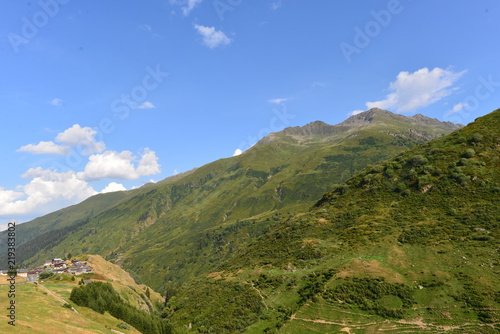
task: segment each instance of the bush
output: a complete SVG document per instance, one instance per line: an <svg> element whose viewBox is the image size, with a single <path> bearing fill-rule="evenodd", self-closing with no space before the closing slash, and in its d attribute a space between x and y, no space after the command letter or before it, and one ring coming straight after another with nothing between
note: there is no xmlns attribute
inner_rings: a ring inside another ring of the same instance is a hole
<svg viewBox="0 0 500 334"><path fill-rule="evenodd" d="M462 156L465 158L471 158L475 156L475 152L474 149L470 148L468 149L467 149L465 153Z"/></svg>
<svg viewBox="0 0 500 334"><path fill-rule="evenodd" d="M47 270L42 272L39 274L39 279L45 279L50 277L54 275L55 274L51 271Z"/></svg>
<svg viewBox="0 0 500 334"><path fill-rule="evenodd" d="M414 155L408 162L408 164L412 167L417 167L425 165L428 161L424 156L420 155Z"/></svg>
<svg viewBox="0 0 500 334"><path fill-rule="evenodd" d="M121 329L128 330L132 329L131 328L130 326L123 322L120 323L116 326Z"/></svg>

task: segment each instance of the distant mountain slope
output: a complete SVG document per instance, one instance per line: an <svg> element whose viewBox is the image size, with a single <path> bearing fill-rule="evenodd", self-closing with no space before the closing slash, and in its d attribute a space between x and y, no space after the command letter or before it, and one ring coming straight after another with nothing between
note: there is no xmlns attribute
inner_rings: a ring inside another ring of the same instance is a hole
<svg viewBox="0 0 500 334"><path fill-rule="evenodd" d="M449 135L415 147L391 159L371 166L323 196L309 212L288 215L210 274L193 281L170 302L171 318L178 326L191 322L194 329L206 333L210 330L220 333L243 331L247 333L277 332L284 333L316 333L337 332L368 333L379 331L386 333L418 332L435 333L499 333L500 326L500 109ZM200 307L199 296L209 296L213 307ZM238 300L242 306L260 300L260 305L236 307L225 300ZM249 312L244 321L235 324L232 320L242 311ZM217 311L225 316L213 317Z"/></svg>
<svg viewBox="0 0 500 334"><path fill-rule="evenodd" d="M115 202L107 208L87 215L74 226L68 227L76 221L62 217L67 224L38 236L19 248L18 253L27 255L22 260L29 264L37 263L41 260L62 254L97 253L119 264L156 289L161 289L170 281L182 281L200 274L207 273L265 231L286 212L296 212L306 210L334 185L343 182L368 165L393 156L429 139L438 137L459 127L450 123L444 123L421 116L407 117L377 109L353 116L336 127L316 122L300 128L289 128L267 137L240 156L216 161L173 179L146 187ZM26 223L33 231L44 218L36 222Z"/></svg>

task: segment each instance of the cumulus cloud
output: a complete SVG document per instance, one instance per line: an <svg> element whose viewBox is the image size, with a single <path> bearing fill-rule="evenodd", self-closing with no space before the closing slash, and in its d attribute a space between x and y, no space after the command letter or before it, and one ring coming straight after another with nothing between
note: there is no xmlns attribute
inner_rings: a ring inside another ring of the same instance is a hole
<svg viewBox="0 0 500 334"><path fill-rule="evenodd" d="M152 102L147 101L146 101L137 107L137 108L140 109L152 109L156 107L151 103Z"/></svg>
<svg viewBox="0 0 500 334"><path fill-rule="evenodd" d="M107 151L101 154L95 154L90 156L87 164L83 172L78 173L79 177L85 180L114 179L123 180L136 180L143 176L147 176L157 174L161 172L157 157L154 151L146 149L142 155L136 167L134 163L136 159L130 151L117 152L113 151Z"/></svg>
<svg viewBox="0 0 500 334"><path fill-rule="evenodd" d="M72 152L71 147L79 147L83 149L83 154L87 155L95 153L99 153L105 150L105 143L96 141L97 130L96 131L89 127L82 127L78 123L60 133L56 136L55 141L61 144L60 146L52 141L41 141L37 144L30 144L23 146L16 151L22 152L26 152L34 154L47 154L66 155Z"/></svg>
<svg viewBox="0 0 500 334"><path fill-rule="evenodd" d="M240 155L244 152L240 149L236 149L233 154L233 157L236 156Z"/></svg>
<svg viewBox="0 0 500 334"><path fill-rule="evenodd" d="M79 147L83 148L83 154L90 154L103 152L105 149L105 142L97 142L96 139L97 131L96 131L89 127L82 127L78 124L74 124L71 128L68 129L63 132L58 134L55 140L60 143L69 146Z"/></svg>
<svg viewBox="0 0 500 334"><path fill-rule="evenodd" d="M203 38L203 44L211 49L216 48L220 46L227 45L231 43L231 39L226 36L224 32L218 31L213 27L209 27L198 25L194 26L197 31Z"/></svg>
<svg viewBox="0 0 500 334"><path fill-rule="evenodd" d="M125 191L127 190L122 184L114 182L110 182L101 192L102 193L106 193L120 191Z"/></svg>
<svg viewBox="0 0 500 334"><path fill-rule="evenodd" d="M136 180L144 176L156 175L161 172L156 153L147 148L136 157L129 151L118 152L112 151L105 151L105 142L98 142L96 138L98 132L89 127L85 127L75 124L70 128L58 134L54 141L42 141L37 144L31 144L21 147L18 151L36 154L51 154L66 155L70 153L77 147L81 148L86 157L80 156L86 165L83 171L75 171L71 170L63 173L40 167L30 169L21 176L26 179L30 179L26 185L17 187L13 190L7 190L0 187L0 223L2 218L11 219L14 214L19 218L33 218L42 214L46 214L80 202L93 195L99 193L91 186L90 182L106 179L127 180ZM110 182L101 192L106 192L127 190L121 183Z"/></svg>
<svg viewBox="0 0 500 334"><path fill-rule="evenodd" d="M25 178L31 178L30 182L25 186L19 187L18 191L0 189L0 216L11 215L40 214L44 214L48 212L54 211L63 207L75 204L97 193L88 183L78 178L74 171L60 173L50 170L45 170L39 167L28 170L23 176Z"/></svg>
<svg viewBox="0 0 500 334"><path fill-rule="evenodd" d="M37 144L31 144L23 146L16 151L22 152L26 152L34 154L46 154L65 155L69 154L72 150L68 146L64 146L58 145L51 141L42 141Z"/></svg>
<svg viewBox="0 0 500 334"><path fill-rule="evenodd" d="M282 103L287 101L289 99L285 98L278 98L274 99L268 100L269 103L278 104L282 104Z"/></svg>
<svg viewBox="0 0 500 334"><path fill-rule="evenodd" d="M383 109L390 109L399 112L409 112L432 104L451 94L455 83L466 71L455 72L436 67L431 71L427 68L423 68L411 73L403 71L398 74L396 80L390 83L389 88L390 92L384 100L366 103L367 108L372 108L377 107Z"/></svg>
<svg viewBox="0 0 500 334"><path fill-rule="evenodd" d="M62 106L64 105L64 101L62 99L58 98L55 98L48 102L52 105L55 106Z"/></svg>
<svg viewBox="0 0 500 334"><path fill-rule="evenodd" d="M140 160L138 165L137 170L138 177L142 176L146 176L158 174L161 172L159 163L158 162L158 158L155 152L150 150L149 148L146 148L143 153Z"/></svg>

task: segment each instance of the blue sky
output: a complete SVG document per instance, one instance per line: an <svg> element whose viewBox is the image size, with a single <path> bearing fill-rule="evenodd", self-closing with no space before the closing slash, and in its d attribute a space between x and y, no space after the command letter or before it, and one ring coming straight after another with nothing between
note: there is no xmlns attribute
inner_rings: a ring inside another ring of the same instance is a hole
<svg viewBox="0 0 500 334"><path fill-rule="evenodd" d="M6 1L0 14L0 83L1 119L0 230L10 218L22 222L75 203L99 192L134 188L244 151L269 132L318 120L334 124L371 107L379 107L406 115L418 113L443 120L466 124L500 106L500 70L499 61L500 1L401 1L196 0L88 1L72 0Z"/></svg>

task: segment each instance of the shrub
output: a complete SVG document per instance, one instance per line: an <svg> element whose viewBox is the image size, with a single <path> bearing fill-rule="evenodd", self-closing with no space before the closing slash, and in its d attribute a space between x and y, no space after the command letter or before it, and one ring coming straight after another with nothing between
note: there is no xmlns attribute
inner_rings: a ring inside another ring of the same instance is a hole
<svg viewBox="0 0 500 334"><path fill-rule="evenodd" d="M428 161L424 156L420 155L414 155L408 162L408 164L412 167L417 167L425 165Z"/></svg>
<svg viewBox="0 0 500 334"><path fill-rule="evenodd" d="M120 323L116 326L121 329L128 330L132 329L131 328L130 326L123 322Z"/></svg>
<svg viewBox="0 0 500 334"><path fill-rule="evenodd" d="M45 279L50 277L54 275L55 274L51 271L47 270L42 272L39 274L39 279Z"/></svg>
<svg viewBox="0 0 500 334"><path fill-rule="evenodd" d="M479 134L480 133L475 133L471 139L470 141L473 143L478 143L482 141L483 141L484 138L483 135Z"/></svg>
<svg viewBox="0 0 500 334"><path fill-rule="evenodd" d="M471 158L475 156L475 152L474 149L470 148L468 148L464 154L462 156L465 158Z"/></svg>

